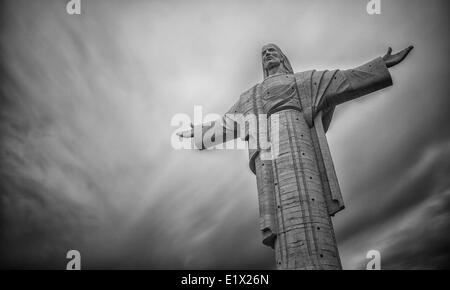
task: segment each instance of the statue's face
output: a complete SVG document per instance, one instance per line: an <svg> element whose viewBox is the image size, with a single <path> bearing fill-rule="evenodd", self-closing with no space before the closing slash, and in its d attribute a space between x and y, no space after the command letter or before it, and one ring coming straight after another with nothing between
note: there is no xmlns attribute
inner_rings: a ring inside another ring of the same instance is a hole
<svg viewBox="0 0 450 290"><path fill-rule="evenodd" d="M264 46L262 50L262 55L263 67L266 69L270 69L272 68L280 65L282 61L282 56L281 56L276 48L272 46L268 45L269 46Z"/></svg>

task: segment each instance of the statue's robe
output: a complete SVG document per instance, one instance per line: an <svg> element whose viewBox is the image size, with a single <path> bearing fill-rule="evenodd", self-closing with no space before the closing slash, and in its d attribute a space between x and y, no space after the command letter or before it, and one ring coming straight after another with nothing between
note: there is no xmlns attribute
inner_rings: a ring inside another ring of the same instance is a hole
<svg viewBox="0 0 450 290"><path fill-rule="evenodd" d="M266 127L258 123L255 130L250 130L240 137L248 141L253 141L258 147L249 149L249 165L257 180L260 215L260 228L262 232L264 244L275 249L278 269L340 269L341 265L335 239L331 216L345 208L325 134L330 124L336 105L392 85L392 80L385 63L380 57L370 62L351 70L309 71L292 74L281 74L269 76L261 83L244 92L224 117L221 125L225 134L236 136L236 120L229 114L265 114L269 116L268 123L273 125L272 121L276 115L278 130L271 130L269 125L268 134L271 141L278 139L277 157L272 160L264 160L261 154L272 149L260 148L261 140L257 131ZM203 130L203 137L207 134L208 128ZM211 130L210 136L219 134Z"/></svg>

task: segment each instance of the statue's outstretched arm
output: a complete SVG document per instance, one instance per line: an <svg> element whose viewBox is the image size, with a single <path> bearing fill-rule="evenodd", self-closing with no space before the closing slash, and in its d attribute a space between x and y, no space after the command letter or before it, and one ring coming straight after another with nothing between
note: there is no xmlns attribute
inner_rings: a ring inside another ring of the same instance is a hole
<svg viewBox="0 0 450 290"><path fill-rule="evenodd" d="M183 138L194 138L194 142L197 148L202 149L206 149L236 139L239 135L239 127L234 117L237 114L242 114L242 101L240 97L237 102L219 119L208 123L201 124L194 126L191 122L191 129L177 133L177 135Z"/></svg>
<svg viewBox="0 0 450 290"><path fill-rule="evenodd" d="M365 64L355 68L346 70L339 70L331 72L325 72L323 78L317 77L314 80L314 76L319 75L320 77L320 72L314 73L313 80L313 84L317 84L320 88L316 89L319 93L313 103L315 106L313 111L317 113L321 110L326 109L382 89L392 85L392 79L390 75L389 68L398 64L404 60L413 48L413 45L393 55L391 47L383 57L379 57Z"/></svg>

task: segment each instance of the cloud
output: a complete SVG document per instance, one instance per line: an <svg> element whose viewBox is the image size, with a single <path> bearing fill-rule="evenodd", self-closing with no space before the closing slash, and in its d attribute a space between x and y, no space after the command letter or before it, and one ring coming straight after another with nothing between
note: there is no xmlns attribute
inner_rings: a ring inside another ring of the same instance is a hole
<svg viewBox="0 0 450 290"><path fill-rule="evenodd" d="M449 211L448 197L450 190L450 183L448 179L450 172L450 165L448 161L450 156L450 143L446 142L430 148L422 155L415 165L401 175L397 182L377 192L375 190L368 193L356 203L351 203L353 210L345 220L345 228L338 233L338 239L341 245L341 249L348 258L347 268L365 269L365 253L371 249L376 249L381 252L382 262L382 269L413 269L448 268L448 252L446 248L447 233L449 228L448 217Z"/></svg>
<svg viewBox="0 0 450 290"><path fill-rule="evenodd" d="M450 257L449 238L446 234L450 229L449 215L450 209L450 191L447 187L447 190L433 197L427 205L422 214L418 215L418 219L414 222L412 222L410 227L394 235L389 245L384 254L383 269L450 269Z"/></svg>
<svg viewBox="0 0 450 290"><path fill-rule="evenodd" d="M385 183L359 197L356 202L360 203L352 213L352 217L359 216L359 219L349 219L344 229L340 231L340 240L344 241L355 234L368 230L397 216L401 215L427 200L433 194L437 191L438 193L450 187L448 179L450 172L450 143L443 143L427 149L415 165L407 170L394 182Z"/></svg>

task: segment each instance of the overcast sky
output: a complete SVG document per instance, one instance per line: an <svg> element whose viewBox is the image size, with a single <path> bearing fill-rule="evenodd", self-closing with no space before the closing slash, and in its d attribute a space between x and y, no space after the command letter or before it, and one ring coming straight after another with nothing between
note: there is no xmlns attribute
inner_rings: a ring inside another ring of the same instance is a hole
<svg viewBox="0 0 450 290"><path fill-rule="evenodd" d="M241 93L262 80L260 49L267 42L279 44L295 70L351 68L384 54L389 45L396 51L413 44L415 48L405 62L391 70L394 86L338 107L327 135L346 206L333 220L344 269L365 269L366 253L372 249L380 250L382 269L450 268L450 90L448 1L382 0L381 15L371 16L366 13L366 1L356 0L336 1L81 1L82 15L72 16L65 12L66 1L1 1L0 14L1 153L0 174L0 267L5 268L65 268L67 250L80 250L83 268L205 269L271 269L275 267L273 251L262 244L259 230L256 179L249 169L247 151L210 151L174 150L169 142L176 127L171 126L171 118L179 112L193 116L194 105L202 105L204 113L225 113L236 101Z"/></svg>

